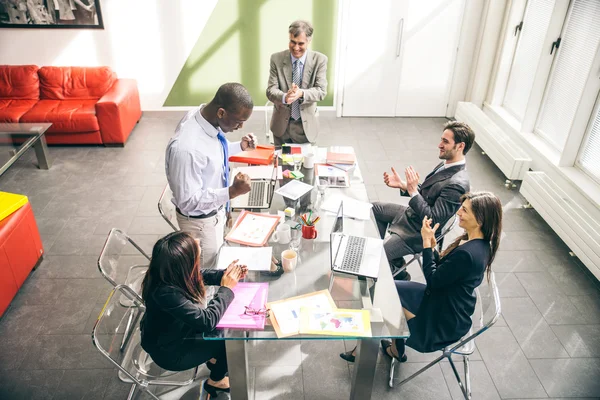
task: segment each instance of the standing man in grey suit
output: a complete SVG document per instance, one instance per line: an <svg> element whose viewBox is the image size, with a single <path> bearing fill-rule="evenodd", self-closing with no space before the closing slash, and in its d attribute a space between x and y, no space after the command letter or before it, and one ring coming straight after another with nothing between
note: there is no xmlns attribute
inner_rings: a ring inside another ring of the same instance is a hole
<svg viewBox="0 0 600 400"><path fill-rule="evenodd" d="M316 116L316 103L324 99L327 93L327 56L307 49L312 39L313 28L308 21L295 21L289 27L289 49L273 54L270 61L270 74L266 94L269 100L274 103L274 110L271 121L270 128L273 133L276 146L280 146L284 143L315 143L318 135L318 124Z"/></svg>
<svg viewBox="0 0 600 400"><path fill-rule="evenodd" d="M404 264L404 256L422 251L422 240L420 231L424 217L431 218L433 224L439 223L441 227L458 211L461 203L460 199L462 195L470 191L470 185L465 163L465 156L474 142L475 134L469 126L461 122L451 121L445 125L441 140L438 146L439 154L439 159L443 160L419 185L419 176L410 165L405 171L406 181L402 180L393 167L392 174L384 173L384 182L390 187L400 189L401 196L411 196L408 206L391 203L383 203L377 202L373 204L373 211L378 227L381 238L389 231L390 235L384 242L384 247L388 260L393 271ZM395 277L399 279L410 280L410 275L404 270Z"/></svg>

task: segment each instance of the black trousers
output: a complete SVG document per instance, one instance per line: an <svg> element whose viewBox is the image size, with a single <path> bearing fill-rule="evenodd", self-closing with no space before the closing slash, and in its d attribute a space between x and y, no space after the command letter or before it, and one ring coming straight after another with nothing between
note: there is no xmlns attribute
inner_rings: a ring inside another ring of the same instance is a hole
<svg viewBox="0 0 600 400"><path fill-rule="evenodd" d="M414 252L404 241L400 236L395 233L390 233L390 237L384 242L384 249L392 270L392 271L403 266L404 264L404 256L414 254ZM381 238L384 239L386 233L390 224L399 213L403 212L406 207L392 203L373 202L373 212ZM406 271L402 274L396 277L401 278L406 275Z"/></svg>
<svg viewBox="0 0 600 400"><path fill-rule="evenodd" d="M209 341L201 338L189 338L152 352L150 355L159 366L170 371L182 371L194 368L204 363L213 358L217 359L215 364L207 363L208 368L211 370L210 378L214 381L218 381L224 378L228 371L227 358L226 359L225 340L219 340Z"/></svg>

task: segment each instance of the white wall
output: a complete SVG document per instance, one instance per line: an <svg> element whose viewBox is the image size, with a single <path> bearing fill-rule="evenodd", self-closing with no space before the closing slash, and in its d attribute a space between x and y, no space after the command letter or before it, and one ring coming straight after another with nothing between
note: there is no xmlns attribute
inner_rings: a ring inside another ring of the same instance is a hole
<svg viewBox="0 0 600 400"><path fill-rule="evenodd" d="M182 67L214 8L218 0L101 0L101 7L105 30L55 29L1 29L0 34L0 64L35 64L41 66L110 66L121 78L135 78L138 82L143 110L160 109Z"/></svg>

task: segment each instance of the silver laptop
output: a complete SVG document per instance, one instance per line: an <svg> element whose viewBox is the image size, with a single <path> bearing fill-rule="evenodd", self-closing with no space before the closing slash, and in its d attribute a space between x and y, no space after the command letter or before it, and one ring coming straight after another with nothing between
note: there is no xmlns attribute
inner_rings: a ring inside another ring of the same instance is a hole
<svg viewBox="0 0 600 400"><path fill-rule="evenodd" d="M348 235L343 232L343 202L342 200L331 233L330 249L331 259L331 269L336 272L340 272L362 277L367 277L377 280L380 267L381 256L383 249L383 240L374 238L356 236Z"/></svg>
<svg viewBox="0 0 600 400"><path fill-rule="evenodd" d="M255 179L251 180L251 190L247 193L231 200L231 207L234 209L268 209L270 208L275 188L277 169L277 163L274 164L272 175L270 180L262 179Z"/></svg>

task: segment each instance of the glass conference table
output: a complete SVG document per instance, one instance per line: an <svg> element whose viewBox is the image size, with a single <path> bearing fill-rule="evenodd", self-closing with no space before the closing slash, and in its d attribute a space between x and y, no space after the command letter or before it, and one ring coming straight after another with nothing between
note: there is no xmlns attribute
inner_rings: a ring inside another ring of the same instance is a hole
<svg viewBox="0 0 600 400"><path fill-rule="evenodd" d="M385 254L382 248L379 276L377 280L368 279L362 280L354 276L335 273L332 278L330 255L330 235L336 214L319 211L313 207L317 196L317 187L295 204L297 218L305 209L311 209L322 218L316 223L318 238L311 240L302 239L298 253L299 257L297 265L293 272L285 273L277 277L269 276L253 271L248 274L245 282L269 282L268 297L269 302L305 294L324 289L330 289L330 293L339 308L370 309L372 337L298 335L282 338L278 338L268 318L263 331L245 331L226 329L222 331L218 337L206 337L207 340L225 340L230 380L232 400L244 400L250 398L249 392L247 345L248 341L331 340L358 339L358 351L353 372L350 399L359 400L371 399L380 338L408 338L409 331ZM358 200L368 202L366 189L357 164L351 176L351 186L347 188L328 188L325 192L325 199L336 194L343 194ZM344 218L344 232L359 236L378 237L378 232L374 220L357 220ZM289 206L281 195L275 193L269 213L273 215ZM273 254L279 257L282 251L289 248L289 244L283 245L270 241L268 245L273 247ZM312 184L313 178L313 169L304 170L304 182ZM329 362L334 363L346 362L336 357ZM284 185L289 180L285 179L277 184Z"/></svg>
<svg viewBox="0 0 600 400"><path fill-rule="evenodd" d="M50 127L52 123L0 123L0 176L6 171L30 148L34 148L40 169L50 169L51 163L44 134Z"/></svg>

